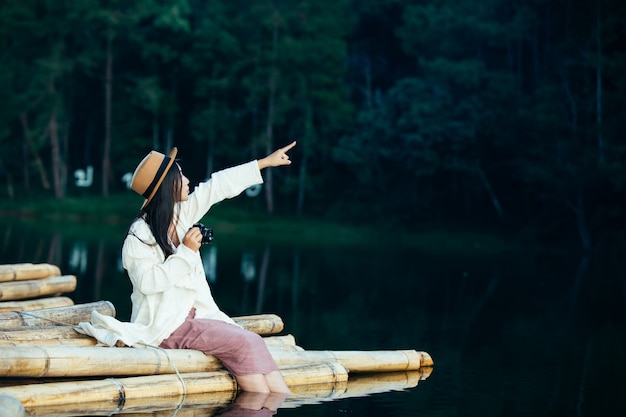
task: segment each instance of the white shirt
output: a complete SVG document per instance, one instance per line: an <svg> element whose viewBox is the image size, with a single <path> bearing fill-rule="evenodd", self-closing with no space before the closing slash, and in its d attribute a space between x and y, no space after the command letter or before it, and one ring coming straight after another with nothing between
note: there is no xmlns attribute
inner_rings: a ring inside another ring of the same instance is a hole
<svg viewBox="0 0 626 417"><path fill-rule="evenodd" d="M101 343L112 346L119 340L129 346L157 346L183 323L192 307L196 307L196 317L220 320L234 324L233 320L220 310L214 300L207 282L199 252L193 251L181 243L166 260L149 227L143 219L138 219L132 225L122 247L122 262L132 282L133 290L131 295L132 311L130 322L122 322L112 317L92 312L91 323L83 322L78 325L80 332L93 336ZM209 180L198 185L190 195L187 201L180 202L175 206L176 230L180 243L190 227L204 216L211 206L223 200L237 196L248 187L263 182L257 161L250 162L214 173Z"/></svg>

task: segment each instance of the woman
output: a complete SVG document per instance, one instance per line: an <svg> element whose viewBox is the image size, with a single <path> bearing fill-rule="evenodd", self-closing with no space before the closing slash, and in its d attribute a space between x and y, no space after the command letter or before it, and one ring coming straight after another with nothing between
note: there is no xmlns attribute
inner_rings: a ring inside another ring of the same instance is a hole
<svg viewBox="0 0 626 417"><path fill-rule="evenodd" d="M122 263L132 283L132 312L130 322L124 322L93 312L91 323L79 323L79 329L111 347L120 342L128 346L159 346L163 348L195 349L218 358L235 377L240 388L244 391L266 393L290 393L261 336L240 327L216 306L207 282L199 252L203 236L198 227L192 226L201 219L214 203L236 196L249 187L263 182L260 172L265 168L291 164L287 152L295 146L293 142L262 159L214 173L209 180L198 185L193 193L189 193L189 181L176 161L177 149L172 149L167 156L155 151L150 152L137 166L130 187L145 198L141 211L131 224L122 247Z"/></svg>

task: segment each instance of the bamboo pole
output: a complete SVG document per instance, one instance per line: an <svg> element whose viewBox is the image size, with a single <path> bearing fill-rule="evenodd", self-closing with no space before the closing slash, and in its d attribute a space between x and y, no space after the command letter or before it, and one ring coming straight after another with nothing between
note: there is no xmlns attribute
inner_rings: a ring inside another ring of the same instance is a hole
<svg viewBox="0 0 626 417"><path fill-rule="evenodd" d="M61 337L37 339L25 339L13 338L3 339L0 331L0 348L13 347L35 346L57 345L57 346L92 347L98 344L98 340L84 334L82 338L65 338ZM267 346L273 349L280 350L290 350L299 351L304 350L300 347L295 345L295 340L292 335L285 335L283 336L265 336L263 339ZM63 330L74 331L73 328L67 328L63 327Z"/></svg>
<svg viewBox="0 0 626 417"><path fill-rule="evenodd" d="M104 315L115 317L115 309L112 303L108 301L100 301L96 302L81 304L71 306L37 310L30 312L20 312L0 313L0 328L4 328L14 326L38 326L54 324L59 324L69 326L74 326L81 322L91 321L91 311L97 311Z"/></svg>
<svg viewBox="0 0 626 417"><path fill-rule="evenodd" d="M2 349L2 355L0 359L0 376L21 377L73 377L172 374L175 370L173 363L179 372L193 372L216 371L222 368L221 363L213 356L208 356L197 350L181 349L166 350L157 348L84 347L66 346L45 346L22 346L13 348L7 347Z"/></svg>
<svg viewBox="0 0 626 417"><path fill-rule="evenodd" d="M74 291L76 287L76 277L72 275L64 275L31 280L17 281L0 283L0 300L6 301L9 300L18 300L65 293Z"/></svg>
<svg viewBox="0 0 626 417"><path fill-rule="evenodd" d="M260 335L275 334L280 333L284 328L284 324L280 316L273 314L259 314L261 315L240 316L232 319L239 325L251 331Z"/></svg>
<svg viewBox="0 0 626 417"><path fill-rule="evenodd" d="M45 263L36 264L30 263L23 263L21 264L10 264L0 265L0 282L38 279L61 275L60 269L58 266Z"/></svg>
<svg viewBox="0 0 626 417"><path fill-rule="evenodd" d="M25 410L23 406L19 400L12 396L0 394L0 417L21 417L25 416Z"/></svg>
<svg viewBox="0 0 626 417"><path fill-rule="evenodd" d="M38 406L27 407L28 417L73 417L96 416L109 416L113 415L127 417L135 416L140 417L188 417L192 416L203 417L210 417L216 415L218 411L234 401L237 396L237 391L227 391L210 392L198 394L189 394L184 397L184 403L182 397L137 398L130 404L125 404L120 407L109 401ZM182 408L178 408L182 402Z"/></svg>
<svg viewBox="0 0 626 417"><path fill-rule="evenodd" d="M106 404L113 407L111 414L118 413L123 410L135 408L135 403L145 404L145 399L176 399L179 403L183 400L184 392L188 395L236 391L238 387L234 377L226 371L181 373L180 378L177 374L144 376L124 378L109 378L102 380L59 382L0 388L0 394L10 395L18 399L28 410L39 407L80 405L81 409L88 409L93 404ZM347 381L349 373L338 363L321 363L319 364L298 366L281 369L282 376L289 387L338 381Z"/></svg>
<svg viewBox="0 0 626 417"><path fill-rule="evenodd" d="M319 384L333 382L347 382L348 378L348 372L341 364L334 362L325 362L327 363L309 364L305 364L286 367L281 367L280 371L287 385L290 389L297 386Z"/></svg>
<svg viewBox="0 0 626 417"><path fill-rule="evenodd" d="M66 338L62 339L43 339L34 341L32 340L15 339L9 340L4 340L0 339L0 349L21 347L30 346L28 347L47 346L53 345L60 346L87 347L93 347L97 344L97 340L90 338L83 338L69 339ZM1 349L0 352L4 352Z"/></svg>
<svg viewBox="0 0 626 417"><path fill-rule="evenodd" d="M175 399L180 403L184 392L183 384L176 374L169 375L142 376L126 378L110 378L99 380L90 380L46 383L0 388L0 394L12 395L20 401L27 409L44 406L56 406L78 405L88 409L92 403L102 403L112 408L112 415L129 406L137 399L157 398L161 397ZM231 392L237 389L237 385L232 375L225 371L217 371L200 373L180 374L185 385L187 394L205 392Z"/></svg>
<svg viewBox="0 0 626 417"><path fill-rule="evenodd" d="M29 326L17 325L12 321L13 325L5 326L2 320L2 314L0 314L0 340L33 340L56 339L91 338L91 336L77 332L73 326L49 326L50 322L41 321L42 325L33 325ZM255 333L265 335L270 335L269 331L276 327L276 316L272 315L258 315L254 316L245 316L244 320L233 316L233 320L244 328ZM302 349L295 346L295 339L293 339L293 350ZM115 316L115 311L106 315ZM89 317L79 321L90 321ZM41 311L33 313L39 315ZM13 318L20 316L14 315ZM80 304L75 307L79 308Z"/></svg>
<svg viewBox="0 0 626 417"><path fill-rule="evenodd" d="M412 350L388 350L366 351L313 351L305 350L292 352L286 351L272 351L272 355L276 361L282 366L286 366L292 364L300 364L326 362L339 362L350 372L388 372L417 370L423 367L429 367L434 365L431 357L427 352Z"/></svg>
<svg viewBox="0 0 626 417"><path fill-rule="evenodd" d="M75 417L87 415L110 415L114 412L118 412L126 417L171 417L175 411L177 417L192 416L211 416L233 403L242 403L242 398L255 393L228 391L221 391L196 394L187 394L182 401L181 396L155 397L146 397L133 399L132 404L126 403L121 410L110 402L95 402L87 404L35 405L28 407L28 417ZM305 405L320 404L324 402L367 396L386 392L407 390L415 388L421 380L425 379L421 371L383 373L359 375L355 377L350 376L347 380L343 379L313 384L303 384L289 386L292 392L283 402L278 404L278 409L294 409ZM243 402L250 402L244 398Z"/></svg>
<svg viewBox="0 0 626 417"><path fill-rule="evenodd" d="M11 377L69 377L150 375L183 372L214 371L222 368L221 362L211 355L206 355L199 350L182 349L56 346L49 345L23 345L15 347L2 347L0 359L0 376ZM270 348L270 353L280 368L327 362L338 362L351 372L386 372L416 370L433 362L427 353L413 350L391 351L289 351Z"/></svg>
<svg viewBox="0 0 626 417"><path fill-rule="evenodd" d="M181 396L136 398L130 404L126 403L119 407L110 401L49 405L36 405L27 408L29 417L73 417L96 416L109 416L113 415L127 417L135 416L140 417L174 417L187 417L191 416L208 417L215 415L221 409L232 403L238 397L238 391L226 391L210 392Z"/></svg>
<svg viewBox="0 0 626 417"><path fill-rule="evenodd" d="M417 370L423 367L430 367L434 365L431 357L427 352L412 350L388 350L366 351L315 351L307 350L291 352L289 351L279 351L271 349L273 357L282 366L287 366L293 364L300 364L326 362L340 362L350 373L375 372L389 372Z"/></svg>
<svg viewBox="0 0 626 417"><path fill-rule="evenodd" d="M277 336L266 336L262 338L266 343L269 346L277 348L284 347L294 347L299 349L303 349L297 346L296 347L295 337L290 334L285 335Z"/></svg>
<svg viewBox="0 0 626 417"><path fill-rule="evenodd" d="M0 302L0 313L15 311L29 311L49 308L64 307L74 305L74 303L72 299L68 297L47 297L45 298L40 298L31 300L19 301L14 301Z"/></svg>
<svg viewBox="0 0 626 417"><path fill-rule="evenodd" d="M73 326L13 326L9 327L4 327L0 328L0 340L29 340L35 343L42 340L59 339L94 339L90 336L77 332Z"/></svg>

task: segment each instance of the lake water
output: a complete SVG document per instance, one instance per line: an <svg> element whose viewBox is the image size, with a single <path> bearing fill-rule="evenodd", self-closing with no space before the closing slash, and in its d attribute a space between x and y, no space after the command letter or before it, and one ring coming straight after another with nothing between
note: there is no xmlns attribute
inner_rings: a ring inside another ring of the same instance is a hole
<svg viewBox="0 0 626 417"><path fill-rule="evenodd" d="M202 248L205 267L217 302L230 316L277 313L285 323L284 333L294 335L298 345L308 350L390 350L413 349L428 352L436 363L426 380L399 374L399 380L415 378L405 390L400 383L373 382L384 392L345 398L324 398L285 406L276 413L281 416L502 416L593 416L622 415L626 408L626 356L626 262L622 252L584 257L576 253L537 253L531 250L485 255L469 247L467 253L436 254L390 244L363 242L357 245L337 244L331 235L326 243L317 245L267 241L262 238L241 236L216 231L216 244ZM81 225L55 224L44 227L36 221L1 219L0 263L45 262L59 265L63 273L78 276L77 290L70 295L76 303L103 300L114 302L119 319L128 319L130 286L120 269L119 245L126 225Z"/></svg>

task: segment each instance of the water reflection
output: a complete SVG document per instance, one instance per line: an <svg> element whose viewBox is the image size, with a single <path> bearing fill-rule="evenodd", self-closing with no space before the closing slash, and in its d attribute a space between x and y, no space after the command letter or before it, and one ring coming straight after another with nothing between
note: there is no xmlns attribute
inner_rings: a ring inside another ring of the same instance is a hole
<svg viewBox="0 0 626 417"><path fill-rule="evenodd" d="M82 241L76 241L71 245L68 263L72 271L76 272L79 275L83 275L86 273L87 265L87 259L88 253L87 246L86 242Z"/></svg>
<svg viewBox="0 0 626 417"><path fill-rule="evenodd" d="M286 333L294 334L299 345L312 350L418 349L428 351L437 363L433 373L418 389L361 398L339 399L317 405L278 410L281 416L360 414L364 416L463 415L506 415L591 416L626 411L626 383L622 376L626 369L626 359L622 353L626 342L626 267L623 258L609 254L580 257L575 254L546 254L527 252L484 257L471 253L434 255L399 246L361 246L337 245L330 242L314 246L293 242L286 244L221 232L215 244L203 248L208 276L217 302L231 316L271 312L283 317ZM120 244L126 225L100 227L53 224L47 230L38 222L2 221L0 263L45 262L59 265L64 273L77 274L80 283L72 297L78 302L109 300L115 304L120 320L130 317L130 286L120 267Z"/></svg>
<svg viewBox="0 0 626 417"><path fill-rule="evenodd" d="M259 393L241 392L232 403L224 407L214 415L225 417L261 417L275 415L278 408L282 406L287 394L263 394Z"/></svg>
<svg viewBox="0 0 626 417"><path fill-rule="evenodd" d="M210 283L214 283L217 279L217 245L211 245L205 250L203 252L202 260L205 273L207 279Z"/></svg>
<svg viewBox="0 0 626 417"><path fill-rule="evenodd" d="M255 262L254 253L249 251L245 251L242 255L240 272L244 279L244 282L248 283L252 281L256 278L256 266Z"/></svg>

